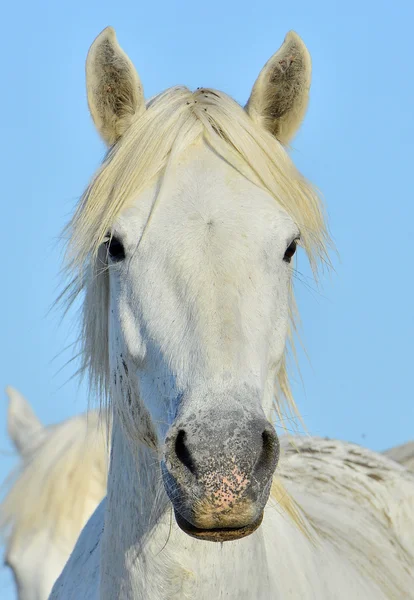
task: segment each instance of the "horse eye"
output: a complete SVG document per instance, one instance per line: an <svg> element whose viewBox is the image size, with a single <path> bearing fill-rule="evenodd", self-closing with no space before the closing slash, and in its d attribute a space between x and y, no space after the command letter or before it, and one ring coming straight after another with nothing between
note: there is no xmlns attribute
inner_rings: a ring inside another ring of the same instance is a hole
<svg viewBox="0 0 414 600"><path fill-rule="evenodd" d="M288 263L290 263L292 258L294 255L296 251L297 247L297 240L293 240L286 250L283 260Z"/></svg>
<svg viewBox="0 0 414 600"><path fill-rule="evenodd" d="M122 261L125 257L125 251L122 243L117 237L112 237L105 242L106 249L109 255L113 261Z"/></svg>

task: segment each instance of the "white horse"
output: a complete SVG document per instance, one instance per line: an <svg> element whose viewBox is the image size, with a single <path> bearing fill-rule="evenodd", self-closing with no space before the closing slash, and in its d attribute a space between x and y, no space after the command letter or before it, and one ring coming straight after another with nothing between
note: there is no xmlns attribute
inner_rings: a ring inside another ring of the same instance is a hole
<svg viewBox="0 0 414 600"><path fill-rule="evenodd" d="M56 425L45 427L41 424L28 403L18 391L9 386L8 432L21 458L21 463L8 482L9 490L0 507L0 527L5 543L5 562L13 571L19 600L47 600L56 579L61 572L72 550L82 528L106 493L107 461L106 431L98 426L98 415L94 413L78 416Z"/></svg>
<svg viewBox="0 0 414 600"><path fill-rule="evenodd" d="M96 435L96 415L83 414L53 427L44 427L35 415L29 404L17 390L8 387L6 391L9 396L8 423L9 435L20 455L22 464L17 473L24 474L24 491L21 478L17 477L17 488L9 492L9 496L0 508L0 523L6 538L5 562L13 571L19 600L46 600L70 553L84 523L106 492L107 464L107 448ZM52 503L51 512L38 511L27 527L27 519L33 508L33 492L39 484L43 485L46 480ZM387 455L413 469L414 442L385 451ZM281 438L281 443L292 457L291 441ZM35 452L47 438L46 452ZM52 470L46 474L44 469L53 464ZM65 526L62 528L62 518L66 511ZM77 499L69 506L68 497ZM34 453L30 460L30 451ZM46 454L49 460L44 460Z"/></svg>
<svg viewBox="0 0 414 600"><path fill-rule="evenodd" d="M171 88L145 105L140 78L109 27L93 42L86 64L88 100L94 123L111 150L83 196L68 230L68 264L74 280L68 291L71 300L84 292L82 342L84 367L112 409L113 425L107 495L83 530L73 552L51 594L52 599L81 600L284 599L413 598L414 524L414 476L388 458L350 444L314 439L295 439L283 451L277 480L273 475L279 459L279 443L271 423L273 406L280 412L293 405L285 369L285 347L293 327L292 258L300 242L316 270L318 259L326 260L327 235L318 196L294 167L284 148L299 127L307 106L311 70L309 54L300 38L292 32L260 73L245 110L223 93L208 89Z"/></svg>

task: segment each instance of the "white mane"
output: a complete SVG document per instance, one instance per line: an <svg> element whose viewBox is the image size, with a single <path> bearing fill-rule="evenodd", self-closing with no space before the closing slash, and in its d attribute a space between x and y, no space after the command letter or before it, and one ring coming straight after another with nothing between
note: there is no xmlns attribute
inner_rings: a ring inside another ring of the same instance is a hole
<svg viewBox="0 0 414 600"><path fill-rule="evenodd" d="M90 503L96 505L106 493L108 452L107 454L106 432L102 430L96 412L88 415L81 415L49 428L45 437L8 480L9 489L0 507L0 530L10 550L17 541L32 534L41 529L50 529L50 535L65 542L71 550L78 535L90 514Z"/></svg>
<svg viewBox="0 0 414 600"><path fill-rule="evenodd" d="M82 198L66 232L69 238L67 252L68 268L72 281L63 293L70 305L81 292L86 293L83 309L83 324L80 338L82 369L89 372L91 386L96 387L100 398L108 396L108 365L107 314L108 292L107 259L102 244L116 216L158 175L167 169L171 159L178 156L201 137L220 155L253 182L268 191L291 216L301 231L301 241L315 273L319 261L329 264L326 247L329 241L320 201L316 192L297 170L282 145L267 131L253 122L242 107L224 93L206 89L199 89L193 93L184 87L175 87L164 92L149 102L147 110L135 120L107 156ZM285 357L278 376L276 411L280 415L284 409L297 413L287 377ZM290 342L295 328L295 304L292 298Z"/></svg>

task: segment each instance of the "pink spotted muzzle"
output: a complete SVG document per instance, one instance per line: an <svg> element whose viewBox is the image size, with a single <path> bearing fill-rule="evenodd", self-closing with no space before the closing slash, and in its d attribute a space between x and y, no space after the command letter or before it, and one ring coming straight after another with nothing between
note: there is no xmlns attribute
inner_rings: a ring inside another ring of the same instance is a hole
<svg viewBox="0 0 414 600"><path fill-rule="evenodd" d="M272 479L279 457L279 443L274 429L262 415L250 414L240 408L232 411L210 411L173 424L165 438L165 455L162 465L165 488L175 510L176 521L181 528L191 536L210 541L227 541L241 538L253 532L261 523L264 508L269 496Z"/></svg>

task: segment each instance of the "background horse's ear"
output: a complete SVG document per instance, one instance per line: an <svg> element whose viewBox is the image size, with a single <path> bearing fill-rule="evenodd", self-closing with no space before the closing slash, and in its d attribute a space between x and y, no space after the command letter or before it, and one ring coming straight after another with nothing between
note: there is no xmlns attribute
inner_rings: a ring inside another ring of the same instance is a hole
<svg viewBox="0 0 414 600"><path fill-rule="evenodd" d="M287 144L296 133L303 119L307 108L311 78L311 61L309 53L302 40L295 32L291 31L287 35L280 49L271 57L262 70L253 87L246 109L250 117L273 134L282 144Z"/></svg>
<svg viewBox="0 0 414 600"><path fill-rule="evenodd" d="M86 79L88 103L93 120L98 131L106 143L110 146L116 142L129 126L133 118L143 113L145 109L145 103L141 81L131 61L118 44L114 29L108 26L95 40L89 50L86 62Z"/></svg>
<svg viewBox="0 0 414 600"><path fill-rule="evenodd" d="M35 446L38 438L44 434L44 427L35 414L28 402L21 393L9 385L5 391L9 398L7 425L9 436L17 451L22 455Z"/></svg>

